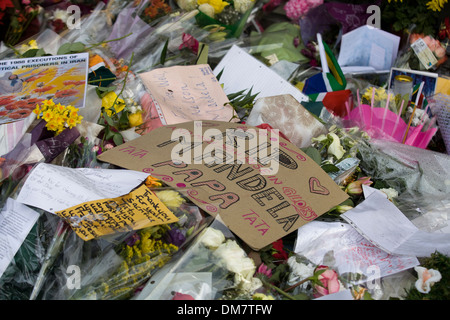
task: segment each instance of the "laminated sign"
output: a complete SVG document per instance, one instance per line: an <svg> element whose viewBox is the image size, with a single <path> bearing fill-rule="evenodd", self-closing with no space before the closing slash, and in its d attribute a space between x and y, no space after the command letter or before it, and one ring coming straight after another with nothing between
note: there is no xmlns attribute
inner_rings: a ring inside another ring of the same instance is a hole
<svg viewBox="0 0 450 320"><path fill-rule="evenodd" d="M347 199L347 194L311 159L293 144L279 136L277 130L267 130L241 124L215 121L192 121L185 123L161 127L133 140L102 153L98 158L102 161L111 163L121 167L147 173L162 180L172 187L177 188L197 205L213 216L220 216L221 220L236 234L251 247L258 250L292 232Z"/></svg>

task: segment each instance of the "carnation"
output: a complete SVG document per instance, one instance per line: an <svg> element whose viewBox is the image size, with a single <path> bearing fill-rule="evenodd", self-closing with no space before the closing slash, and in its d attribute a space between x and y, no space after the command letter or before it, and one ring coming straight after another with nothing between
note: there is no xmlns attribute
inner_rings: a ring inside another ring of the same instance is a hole
<svg viewBox="0 0 450 320"><path fill-rule="evenodd" d="M306 14L309 10L322 4L324 0L289 0L284 7L284 9L286 12L286 16L291 19L293 20L297 20L302 16Z"/></svg>
<svg viewBox="0 0 450 320"><path fill-rule="evenodd" d="M171 190L163 190L165 191L160 191L156 192L157 197L170 209L172 210L178 208L181 204L185 202L185 201L178 192Z"/></svg>
<svg viewBox="0 0 450 320"><path fill-rule="evenodd" d="M207 227L209 228L206 228L201 237L201 243L206 247L210 249L215 249L221 245L225 240L225 237L221 231L211 227Z"/></svg>

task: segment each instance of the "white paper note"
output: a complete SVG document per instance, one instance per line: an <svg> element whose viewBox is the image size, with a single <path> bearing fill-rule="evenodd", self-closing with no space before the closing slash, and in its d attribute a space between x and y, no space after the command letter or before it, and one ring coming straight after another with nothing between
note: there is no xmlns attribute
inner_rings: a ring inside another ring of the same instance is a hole
<svg viewBox="0 0 450 320"><path fill-rule="evenodd" d="M126 194L143 182L148 175L147 173L130 170L119 169L71 168L42 163L35 167L29 175L18 196L16 201L54 213L82 203L99 199L112 198Z"/></svg>
<svg viewBox="0 0 450 320"><path fill-rule="evenodd" d="M8 198L4 207L0 214L0 277L2 276L27 236L39 217L39 213L18 202L11 198Z"/></svg>
<svg viewBox="0 0 450 320"><path fill-rule="evenodd" d="M375 246L358 233L352 226L346 223L336 222L312 221L298 229L298 234L294 251L299 254L304 256L316 264L328 264L323 260L326 255L333 254L334 264L332 267L341 274L349 272L363 274L368 278L375 279L394 274L411 268L419 264L417 258L390 254Z"/></svg>
<svg viewBox="0 0 450 320"><path fill-rule="evenodd" d="M285 94L290 94L300 102L305 101L309 101L309 98L298 89L284 79L274 71L236 45L231 48L215 68L213 73L217 76L223 70L222 74L219 80L226 94L236 93L243 90L248 90L252 89L252 94L259 93L257 98L260 98Z"/></svg>
<svg viewBox="0 0 450 320"><path fill-rule="evenodd" d="M340 216L351 224L361 235L378 247L389 253L393 254L423 257L429 256L436 251L446 255L450 254L450 233L432 233L423 231L419 229L390 201L384 196L378 192L373 192L359 205Z"/></svg>

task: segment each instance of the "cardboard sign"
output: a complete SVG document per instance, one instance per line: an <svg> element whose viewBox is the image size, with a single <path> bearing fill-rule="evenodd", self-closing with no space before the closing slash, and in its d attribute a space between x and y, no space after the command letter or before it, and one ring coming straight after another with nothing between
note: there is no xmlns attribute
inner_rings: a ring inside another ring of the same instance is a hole
<svg viewBox="0 0 450 320"><path fill-rule="evenodd" d="M152 106L156 111L163 125L181 123L196 120L206 120L229 121L235 116L234 108L229 105L224 105L230 102L209 65L205 65L182 66L176 66L165 68L159 68L139 75L150 94L152 102Z"/></svg>
<svg viewBox="0 0 450 320"><path fill-rule="evenodd" d="M179 220L157 197L147 186L141 185L140 187L126 195L111 199L106 199L96 200L77 205L67 209L55 212L57 215L67 220L75 232L85 241L116 232L123 232L141 229L152 226L171 223Z"/></svg>
<svg viewBox="0 0 450 320"><path fill-rule="evenodd" d="M257 250L296 230L307 222L311 221L348 198L347 194L311 159L293 144L282 138L275 132L240 124L215 121L195 121L174 126L166 126L156 129L145 135L102 153L97 159L125 168L147 173L162 180L172 187L183 189L183 193L195 203L213 216L220 215L221 220L236 234L251 247ZM189 136L180 136L181 132ZM180 158L188 159L182 162Z"/></svg>

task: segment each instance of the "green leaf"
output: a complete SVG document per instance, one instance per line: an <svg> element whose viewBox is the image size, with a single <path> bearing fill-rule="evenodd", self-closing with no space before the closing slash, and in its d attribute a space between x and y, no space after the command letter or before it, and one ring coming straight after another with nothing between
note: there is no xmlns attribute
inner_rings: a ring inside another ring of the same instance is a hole
<svg viewBox="0 0 450 320"><path fill-rule="evenodd" d="M199 52L198 52L196 64L208 64L208 57L209 47L207 44L201 43L199 45Z"/></svg>
<svg viewBox="0 0 450 320"><path fill-rule="evenodd" d="M23 58L35 57L37 52L40 50L38 49L30 49L28 50L23 54L22 55Z"/></svg>
<svg viewBox="0 0 450 320"><path fill-rule="evenodd" d="M70 50L72 53L76 53L83 52L85 49L85 45L83 43L79 42L75 42L70 45Z"/></svg>
<svg viewBox="0 0 450 320"><path fill-rule="evenodd" d="M322 159L320 153L316 148L312 147L306 147L308 148L303 148L302 151L306 153L308 156L318 164L320 165L322 161Z"/></svg>
<svg viewBox="0 0 450 320"><path fill-rule="evenodd" d="M336 166L332 164L326 164L320 167L324 170L324 171L328 173L333 172L338 172L339 170L340 169Z"/></svg>
<svg viewBox="0 0 450 320"><path fill-rule="evenodd" d="M62 45L61 45L57 52L57 55L62 55L70 53L70 49L72 44L70 43L66 43Z"/></svg>
<svg viewBox="0 0 450 320"><path fill-rule="evenodd" d="M47 53L42 49L38 49L38 51L36 53L36 57L39 57L44 55Z"/></svg>
<svg viewBox="0 0 450 320"><path fill-rule="evenodd" d="M113 137L113 140L116 145L117 146L122 144L123 142L123 138L121 134L119 133L115 133Z"/></svg>
<svg viewBox="0 0 450 320"><path fill-rule="evenodd" d="M169 40L167 39L162 50L160 60L161 65L165 65L164 64L166 60L167 51L168 47Z"/></svg>
<svg viewBox="0 0 450 320"><path fill-rule="evenodd" d="M114 123L111 117L105 112L103 112L103 115L108 125L113 127L114 125Z"/></svg>

